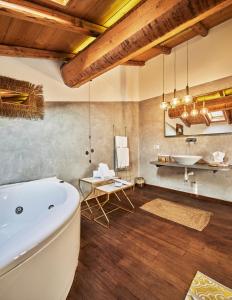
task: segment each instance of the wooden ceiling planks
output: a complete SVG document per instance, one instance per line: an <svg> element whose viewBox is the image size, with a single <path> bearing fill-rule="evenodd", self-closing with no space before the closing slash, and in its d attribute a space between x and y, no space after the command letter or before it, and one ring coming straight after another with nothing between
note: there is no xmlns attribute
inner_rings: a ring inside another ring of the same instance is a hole
<svg viewBox="0 0 232 300"><path fill-rule="evenodd" d="M86 49L79 54L71 61L62 67L62 75L65 82L70 87L79 86L109 70L116 66L134 58L150 48L161 44L174 37L180 33L192 27L212 15L231 5L232 5L232 0L208 0L203 2L199 0L193 2L189 0L161 1L147 0L135 9L124 19L108 30ZM143 18L138 18L138 16L143 16Z"/></svg>
<svg viewBox="0 0 232 300"><path fill-rule="evenodd" d="M140 1L130 0L70 0L66 6L59 5L49 0L32 0L31 2L46 6L68 14L93 22L97 24L103 25L114 15L122 9L126 5L131 2L131 8Z"/></svg>
<svg viewBox="0 0 232 300"><path fill-rule="evenodd" d="M0 0L0 14L27 21L40 24L46 26L76 33L95 37L99 35L105 31L105 27L82 19L65 14L40 5L34 4L28 1L20 0Z"/></svg>

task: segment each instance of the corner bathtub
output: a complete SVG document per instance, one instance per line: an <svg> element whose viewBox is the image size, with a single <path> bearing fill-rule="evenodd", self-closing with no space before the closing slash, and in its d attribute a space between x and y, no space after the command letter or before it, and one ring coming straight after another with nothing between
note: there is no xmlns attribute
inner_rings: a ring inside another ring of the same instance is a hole
<svg viewBox="0 0 232 300"><path fill-rule="evenodd" d="M78 191L71 185L55 178L3 186L0 187L0 300L65 300L72 283L77 265L80 245L80 203Z"/></svg>

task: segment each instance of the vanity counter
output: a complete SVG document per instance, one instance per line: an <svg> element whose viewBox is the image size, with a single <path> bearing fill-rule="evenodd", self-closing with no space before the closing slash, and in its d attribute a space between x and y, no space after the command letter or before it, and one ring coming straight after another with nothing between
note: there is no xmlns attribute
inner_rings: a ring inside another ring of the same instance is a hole
<svg viewBox="0 0 232 300"><path fill-rule="evenodd" d="M184 165L173 162L166 162L154 161L149 162L157 167L175 167L182 168L195 169L212 171L215 173L219 171L231 171L232 169L232 165L227 166L229 167L211 166L207 164L201 163L197 163L193 165Z"/></svg>

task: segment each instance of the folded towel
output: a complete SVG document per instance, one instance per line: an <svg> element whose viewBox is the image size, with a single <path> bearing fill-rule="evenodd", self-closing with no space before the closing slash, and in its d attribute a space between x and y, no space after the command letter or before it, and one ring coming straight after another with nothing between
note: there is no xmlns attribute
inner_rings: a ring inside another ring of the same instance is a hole
<svg viewBox="0 0 232 300"><path fill-rule="evenodd" d="M129 167L129 148L116 148L117 160L117 166L119 169Z"/></svg>
<svg viewBox="0 0 232 300"><path fill-rule="evenodd" d="M126 149L127 145L127 136L115 136L115 146L116 148L121 147L119 148L123 147L123 148L125 147Z"/></svg>

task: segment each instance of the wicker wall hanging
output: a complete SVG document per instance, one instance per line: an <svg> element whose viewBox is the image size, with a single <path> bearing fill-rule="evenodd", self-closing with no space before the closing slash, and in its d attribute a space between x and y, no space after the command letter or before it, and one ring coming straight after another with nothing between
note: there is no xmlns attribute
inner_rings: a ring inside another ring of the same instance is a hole
<svg viewBox="0 0 232 300"><path fill-rule="evenodd" d="M44 113L44 100L42 90L42 86L38 85L35 85L25 81L22 81L11 78L0 76L0 116L7 117L15 118L38 119L43 119ZM9 97L9 93L13 95Z"/></svg>

